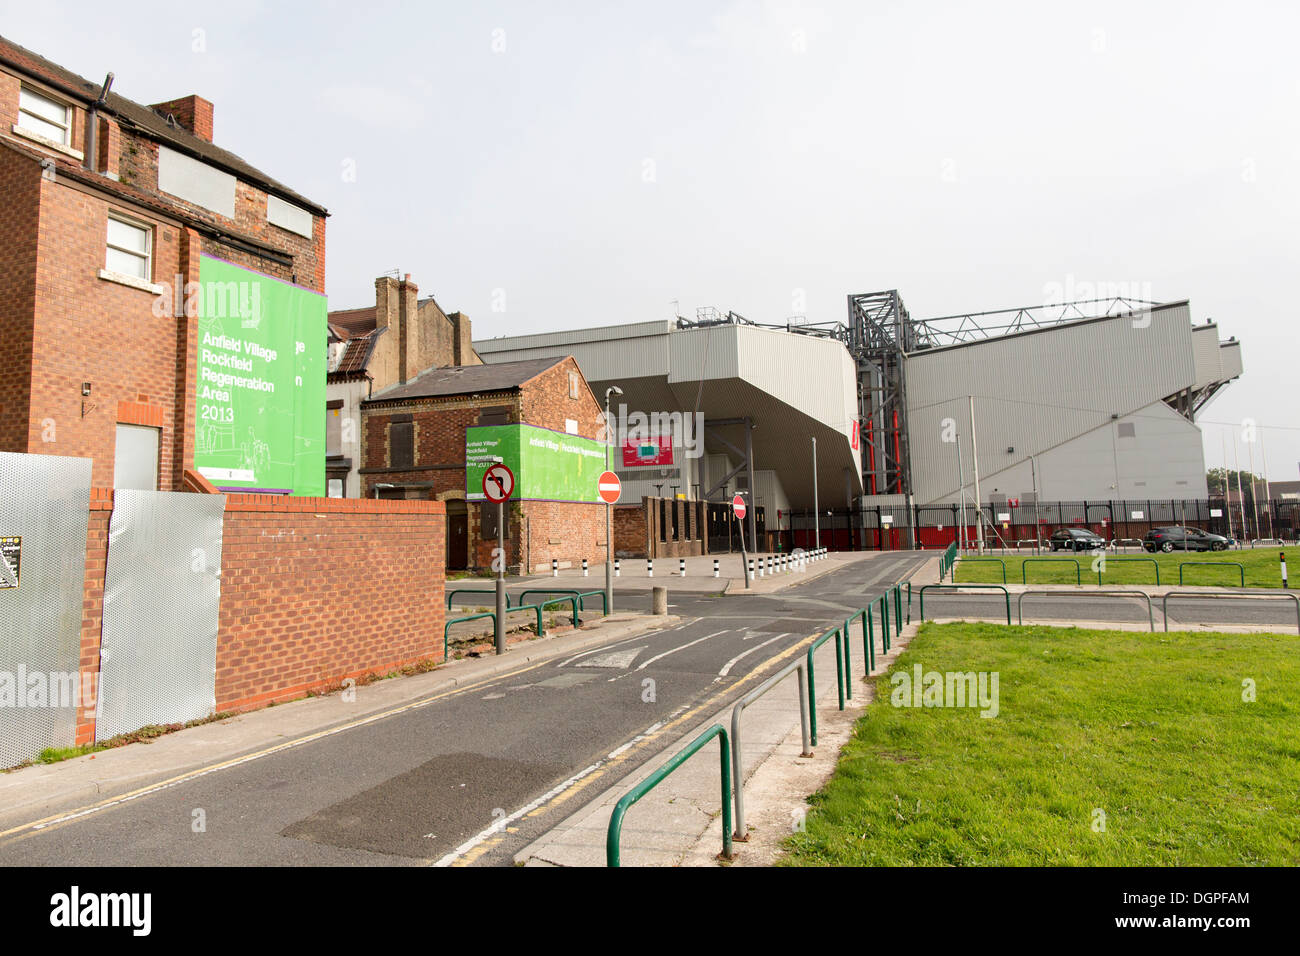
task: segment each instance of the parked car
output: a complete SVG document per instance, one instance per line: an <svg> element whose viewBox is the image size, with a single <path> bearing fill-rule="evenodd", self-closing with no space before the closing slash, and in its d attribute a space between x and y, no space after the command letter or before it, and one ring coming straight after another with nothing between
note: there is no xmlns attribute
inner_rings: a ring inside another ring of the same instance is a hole
<svg viewBox="0 0 1300 956"><path fill-rule="evenodd" d="M1226 550L1231 542L1223 536L1188 527L1173 526L1152 529L1144 538L1143 545L1147 552L1161 551L1167 553L1177 550L1194 551L1219 551Z"/></svg>
<svg viewBox="0 0 1300 956"><path fill-rule="evenodd" d="M1104 538L1087 529L1070 528L1058 530L1048 539L1051 551L1065 550L1082 551L1089 551L1106 548L1107 544Z"/></svg>

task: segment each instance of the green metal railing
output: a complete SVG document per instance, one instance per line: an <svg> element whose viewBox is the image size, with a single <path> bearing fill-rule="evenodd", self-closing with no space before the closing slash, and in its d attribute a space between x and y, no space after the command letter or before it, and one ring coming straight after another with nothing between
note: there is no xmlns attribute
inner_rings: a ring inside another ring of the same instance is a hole
<svg viewBox="0 0 1300 956"><path fill-rule="evenodd" d="M1103 563L1098 569L1098 586L1100 587L1102 583L1102 577L1105 567L1113 562L1142 562L1151 563L1155 569L1155 585L1160 586L1160 576L1159 563L1153 558L1131 557L1107 557Z"/></svg>
<svg viewBox="0 0 1300 956"><path fill-rule="evenodd" d="M527 600L528 596L533 594L542 595L561 594L578 598L578 608L585 610L585 601L582 600L584 593L576 589L548 588L539 589L537 588L523 590L518 599L521 603ZM588 595L599 592L584 592Z"/></svg>
<svg viewBox="0 0 1300 956"><path fill-rule="evenodd" d="M1006 562L1004 558L992 557L973 558L969 557L963 557L960 562L961 567L970 563L987 562L997 562L1001 567L1003 584L1007 584L1006 571ZM955 572L953 579L955 583Z"/></svg>
<svg viewBox="0 0 1300 956"><path fill-rule="evenodd" d="M952 570L955 564L957 555L957 545L954 541L943 553L940 557L940 561L939 576L941 582L951 569Z"/></svg>
<svg viewBox="0 0 1300 956"><path fill-rule="evenodd" d="M446 600L446 605L447 609L451 608L454 597L460 594L474 594L487 595L492 598L492 602L483 602L486 603L495 603L495 590L459 588L460 589L454 589L447 593ZM506 595L506 606L510 607L510 597L508 593Z"/></svg>
<svg viewBox="0 0 1300 956"><path fill-rule="evenodd" d="M1193 591L1183 592L1167 591L1162 598L1162 616L1164 620L1164 631L1169 632L1169 624L1167 606L1170 597L1198 599L1227 599L1231 600L1268 599L1289 599L1295 602L1296 607L1298 632L1300 632L1300 598L1292 592L1261 593L1257 591L1240 593L1207 592Z"/></svg>
<svg viewBox="0 0 1300 956"><path fill-rule="evenodd" d="M1202 562L1195 561L1191 562L1184 562L1179 565L1179 585L1183 587L1184 581L1184 570L1190 566L1228 566L1235 567L1239 570L1240 580L1240 586L1245 588L1244 575L1244 566L1236 562Z"/></svg>
<svg viewBox="0 0 1300 956"><path fill-rule="evenodd" d="M449 644L449 628L454 624L484 618L491 618L495 621L496 616L495 612L486 612L457 618L447 621L444 627L444 663L447 659Z"/></svg>
<svg viewBox="0 0 1300 956"><path fill-rule="evenodd" d="M1077 559L1067 558L1040 558L1024 558L1022 564L1022 584L1027 584L1027 565L1030 563L1045 563L1052 562L1073 564L1076 571L1076 584L1081 586L1081 566Z"/></svg>
<svg viewBox="0 0 1300 956"><path fill-rule="evenodd" d="M839 699L839 709L844 711L845 701L845 687L841 628L835 628L826 632L810 645L806 653L808 695L810 718L811 742L815 746L817 742L816 697L814 664L813 657L816 650L833 636L835 639L837 680Z"/></svg>
<svg viewBox="0 0 1300 956"><path fill-rule="evenodd" d="M621 830L626 811L714 738L720 738L720 754L723 844L722 857L730 861L733 855L731 752L730 739L726 730L721 724L714 724L687 746L618 801L612 813L607 832L606 849L607 867L621 866L620 853Z"/></svg>
<svg viewBox="0 0 1300 956"><path fill-rule="evenodd" d="M926 590L948 590L989 589L999 590L1003 593L1006 603L1006 616L1007 624L1011 625L1011 614L1009 592L1006 586L994 584L927 584L918 589L919 605L919 620L924 623L924 597Z"/></svg>

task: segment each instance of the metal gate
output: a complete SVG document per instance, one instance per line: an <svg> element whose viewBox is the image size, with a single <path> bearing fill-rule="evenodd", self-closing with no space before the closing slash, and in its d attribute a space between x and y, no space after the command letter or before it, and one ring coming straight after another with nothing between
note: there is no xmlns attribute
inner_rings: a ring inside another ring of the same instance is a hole
<svg viewBox="0 0 1300 956"><path fill-rule="evenodd" d="M80 678L80 639L92 460L86 459L0 452L0 632L0 767L11 766L38 755L44 749L74 745L77 707L83 696Z"/></svg>
<svg viewBox="0 0 1300 956"><path fill-rule="evenodd" d="M178 723L211 715L215 709L215 683L224 495L119 490L115 492L105 577L100 683L96 738L101 740L153 724Z"/></svg>

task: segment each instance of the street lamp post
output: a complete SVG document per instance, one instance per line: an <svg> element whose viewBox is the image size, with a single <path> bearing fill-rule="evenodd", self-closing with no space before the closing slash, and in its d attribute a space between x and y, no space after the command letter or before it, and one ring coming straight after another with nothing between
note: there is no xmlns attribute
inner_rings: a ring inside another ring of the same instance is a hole
<svg viewBox="0 0 1300 956"><path fill-rule="evenodd" d="M812 455L813 477L814 509L815 548L820 548L819 519L819 508L817 478L817 445L816 438L812 436Z"/></svg>
<svg viewBox="0 0 1300 956"><path fill-rule="evenodd" d="M606 503L606 546L605 581L605 606L607 613L613 611L613 551L612 528L612 504ZM622 390L616 386L610 386L605 393L605 472L610 471L610 448L612 441L610 418L610 395L623 395Z"/></svg>

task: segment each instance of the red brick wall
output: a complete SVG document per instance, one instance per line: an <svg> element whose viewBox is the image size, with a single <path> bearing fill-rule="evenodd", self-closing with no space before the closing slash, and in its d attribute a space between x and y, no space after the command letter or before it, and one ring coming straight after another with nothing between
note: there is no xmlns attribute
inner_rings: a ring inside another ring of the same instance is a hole
<svg viewBox="0 0 1300 956"><path fill-rule="evenodd" d="M100 668L100 651L102 636L103 601L109 529L113 498L112 489L91 489L87 536L80 651L80 669L83 686L96 687ZM94 742L95 706L79 705L77 713L76 744L80 745Z"/></svg>
<svg viewBox="0 0 1300 956"><path fill-rule="evenodd" d="M302 498L259 495L230 495L223 534L222 585L216 690L218 711L244 709L301 696L311 690L336 686L345 678L380 673L442 653L445 510L440 502Z"/></svg>
<svg viewBox="0 0 1300 956"><path fill-rule="evenodd" d="M0 370L0 451L27 452L29 411L31 393L32 319L35 309L35 286L41 169L35 162L10 150L0 149L0 194L3 198L3 213L0 217Z"/></svg>
<svg viewBox="0 0 1300 956"><path fill-rule="evenodd" d="M648 526L644 498L641 504L616 506L613 519L616 556L625 557L647 557Z"/></svg>
<svg viewBox="0 0 1300 956"><path fill-rule="evenodd" d="M28 446L43 453L94 458L92 486L112 487L118 403L156 405L162 418L159 488L179 488L179 476L170 450L177 437L176 416L178 324L173 317L154 315L155 294L102 279L98 275L105 263L107 218L110 204L104 197L54 181L41 179L40 258L37 272ZM155 221L153 256L155 278L170 276L181 268L181 233L176 227ZM83 404L82 385L90 382L91 394Z"/></svg>
<svg viewBox="0 0 1300 956"><path fill-rule="evenodd" d="M592 567L605 561L605 506L601 504L529 501L523 503L531 543L529 557L534 567L543 566L549 570L551 558L578 568L584 556ZM515 530L521 539L525 529L521 524Z"/></svg>
<svg viewBox="0 0 1300 956"><path fill-rule="evenodd" d="M224 524L216 683L217 711L246 710L338 686L343 679L378 674L442 654L445 511L441 502L305 498L262 495L229 495ZM108 488L92 490L83 611L81 662L83 679L97 680L102 629L103 588L113 494ZM94 740L94 710L78 712L78 743Z"/></svg>

